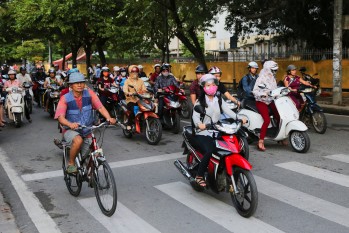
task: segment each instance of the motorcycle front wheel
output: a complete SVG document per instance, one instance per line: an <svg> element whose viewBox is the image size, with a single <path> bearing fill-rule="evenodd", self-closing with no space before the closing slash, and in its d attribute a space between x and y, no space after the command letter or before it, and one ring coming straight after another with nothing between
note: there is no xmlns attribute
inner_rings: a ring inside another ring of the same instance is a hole
<svg viewBox="0 0 349 233"><path fill-rule="evenodd" d="M240 153L246 160L249 160L249 145L247 139L244 137L240 137L239 139L240 141L238 142L242 145L242 149Z"/></svg>
<svg viewBox="0 0 349 233"><path fill-rule="evenodd" d="M233 170L234 171L233 175L237 190L230 190L231 197L234 205L238 213L242 216L246 218L250 217L255 213L258 203L258 193L257 186L251 171L245 170L239 167L234 167ZM231 187L233 187L232 184L231 182Z"/></svg>
<svg viewBox="0 0 349 233"><path fill-rule="evenodd" d="M14 123L16 128L17 128L21 127L22 123L22 113L14 113Z"/></svg>
<svg viewBox="0 0 349 233"><path fill-rule="evenodd" d="M314 112L312 115L312 124L316 132L320 134L324 134L326 132L327 128L327 120L325 114L322 112Z"/></svg>
<svg viewBox="0 0 349 233"><path fill-rule="evenodd" d="M172 132L175 134L178 134L180 131L180 117L178 112L177 111L174 115L173 124L173 128Z"/></svg>
<svg viewBox="0 0 349 233"><path fill-rule="evenodd" d="M162 126L160 121L158 118L154 118L150 117L145 121L147 121L145 133L146 139L149 145L154 145L158 144L161 139L162 135Z"/></svg>
<svg viewBox="0 0 349 233"><path fill-rule="evenodd" d="M294 150L299 153L305 153L309 150L310 146L310 139L308 134L306 133L308 132L300 131L292 131L289 135L289 140L291 145L293 149Z"/></svg>

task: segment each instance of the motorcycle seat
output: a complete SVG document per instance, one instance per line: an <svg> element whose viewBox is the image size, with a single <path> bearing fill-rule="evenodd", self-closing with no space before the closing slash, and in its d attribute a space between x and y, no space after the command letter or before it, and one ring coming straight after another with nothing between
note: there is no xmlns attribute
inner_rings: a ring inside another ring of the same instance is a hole
<svg viewBox="0 0 349 233"><path fill-rule="evenodd" d="M257 108L256 105L255 100L251 100L243 99L241 102L241 108L247 109L253 111L257 113L259 113ZM268 108L269 112L269 116L273 116L273 112L269 104Z"/></svg>

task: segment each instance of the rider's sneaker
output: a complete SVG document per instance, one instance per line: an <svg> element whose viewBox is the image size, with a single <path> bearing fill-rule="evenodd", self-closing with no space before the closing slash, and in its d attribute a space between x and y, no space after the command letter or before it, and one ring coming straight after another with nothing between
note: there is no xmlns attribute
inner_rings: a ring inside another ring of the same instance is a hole
<svg viewBox="0 0 349 233"><path fill-rule="evenodd" d="M69 174L72 174L77 173L77 167L74 165L68 165L67 170L66 168L66 172Z"/></svg>

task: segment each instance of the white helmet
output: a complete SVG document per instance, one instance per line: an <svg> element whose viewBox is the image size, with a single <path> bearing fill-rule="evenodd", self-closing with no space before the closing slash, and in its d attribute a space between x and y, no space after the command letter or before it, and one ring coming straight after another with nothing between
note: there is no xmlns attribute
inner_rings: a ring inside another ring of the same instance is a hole
<svg viewBox="0 0 349 233"><path fill-rule="evenodd" d="M113 71L117 72L120 71L120 67L118 66L114 66L113 69Z"/></svg>
<svg viewBox="0 0 349 233"><path fill-rule="evenodd" d="M252 61L248 63L248 68L254 68L258 69L259 68L257 63L253 61Z"/></svg>
<svg viewBox="0 0 349 233"><path fill-rule="evenodd" d="M154 66L154 70L156 67L161 67L161 65L159 64L155 64Z"/></svg>
<svg viewBox="0 0 349 233"><path fill-rule="evenodd" d="M143 66L142 65L138 65L139 70L140 69L143 69Z"/></svg>

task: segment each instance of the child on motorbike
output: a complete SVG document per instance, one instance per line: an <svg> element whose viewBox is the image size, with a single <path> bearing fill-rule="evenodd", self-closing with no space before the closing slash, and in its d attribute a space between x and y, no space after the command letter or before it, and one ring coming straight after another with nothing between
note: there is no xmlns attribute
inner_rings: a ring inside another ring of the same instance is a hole
<svg viewBox="0 0 349 233"><path fill-rule="evenodd" d="M201 114L195 111L193 111L192 121L196 131L195 137L192 138L193 142L199 150L203 155L202 161L199 165L197 176L195 178L196 182L202 187L206 187L206 183L204 179L204 173L206 172L210 157L215 152L216 148L214 136L215 135L215 131L206 128L207 124L211 124L211 118L213 123L217 123L220 119L221 113L225 113L229 118L237 119L237 115L231 110L229 108L225 101L221 97L216 95L218 88L218 79L214 75L210 74L205 74L200 78L199 82L201 90L201 95L194 105L201 105L205 110L205 116L201 116ZM243 118L243 123L247 122Z"/></svg>
<svg viewBox="0 0 349 233"><path fill-rule="evenodd" d="M110 76L110 71L108 67L103 67L101 70L101 76L98 80L97 82L98 84L98 89L99 97L104 107L107 107L107 103L108 97L112 97L112 93L105 89L112 87L110 86L117 86L114 81Z"/></svg>

